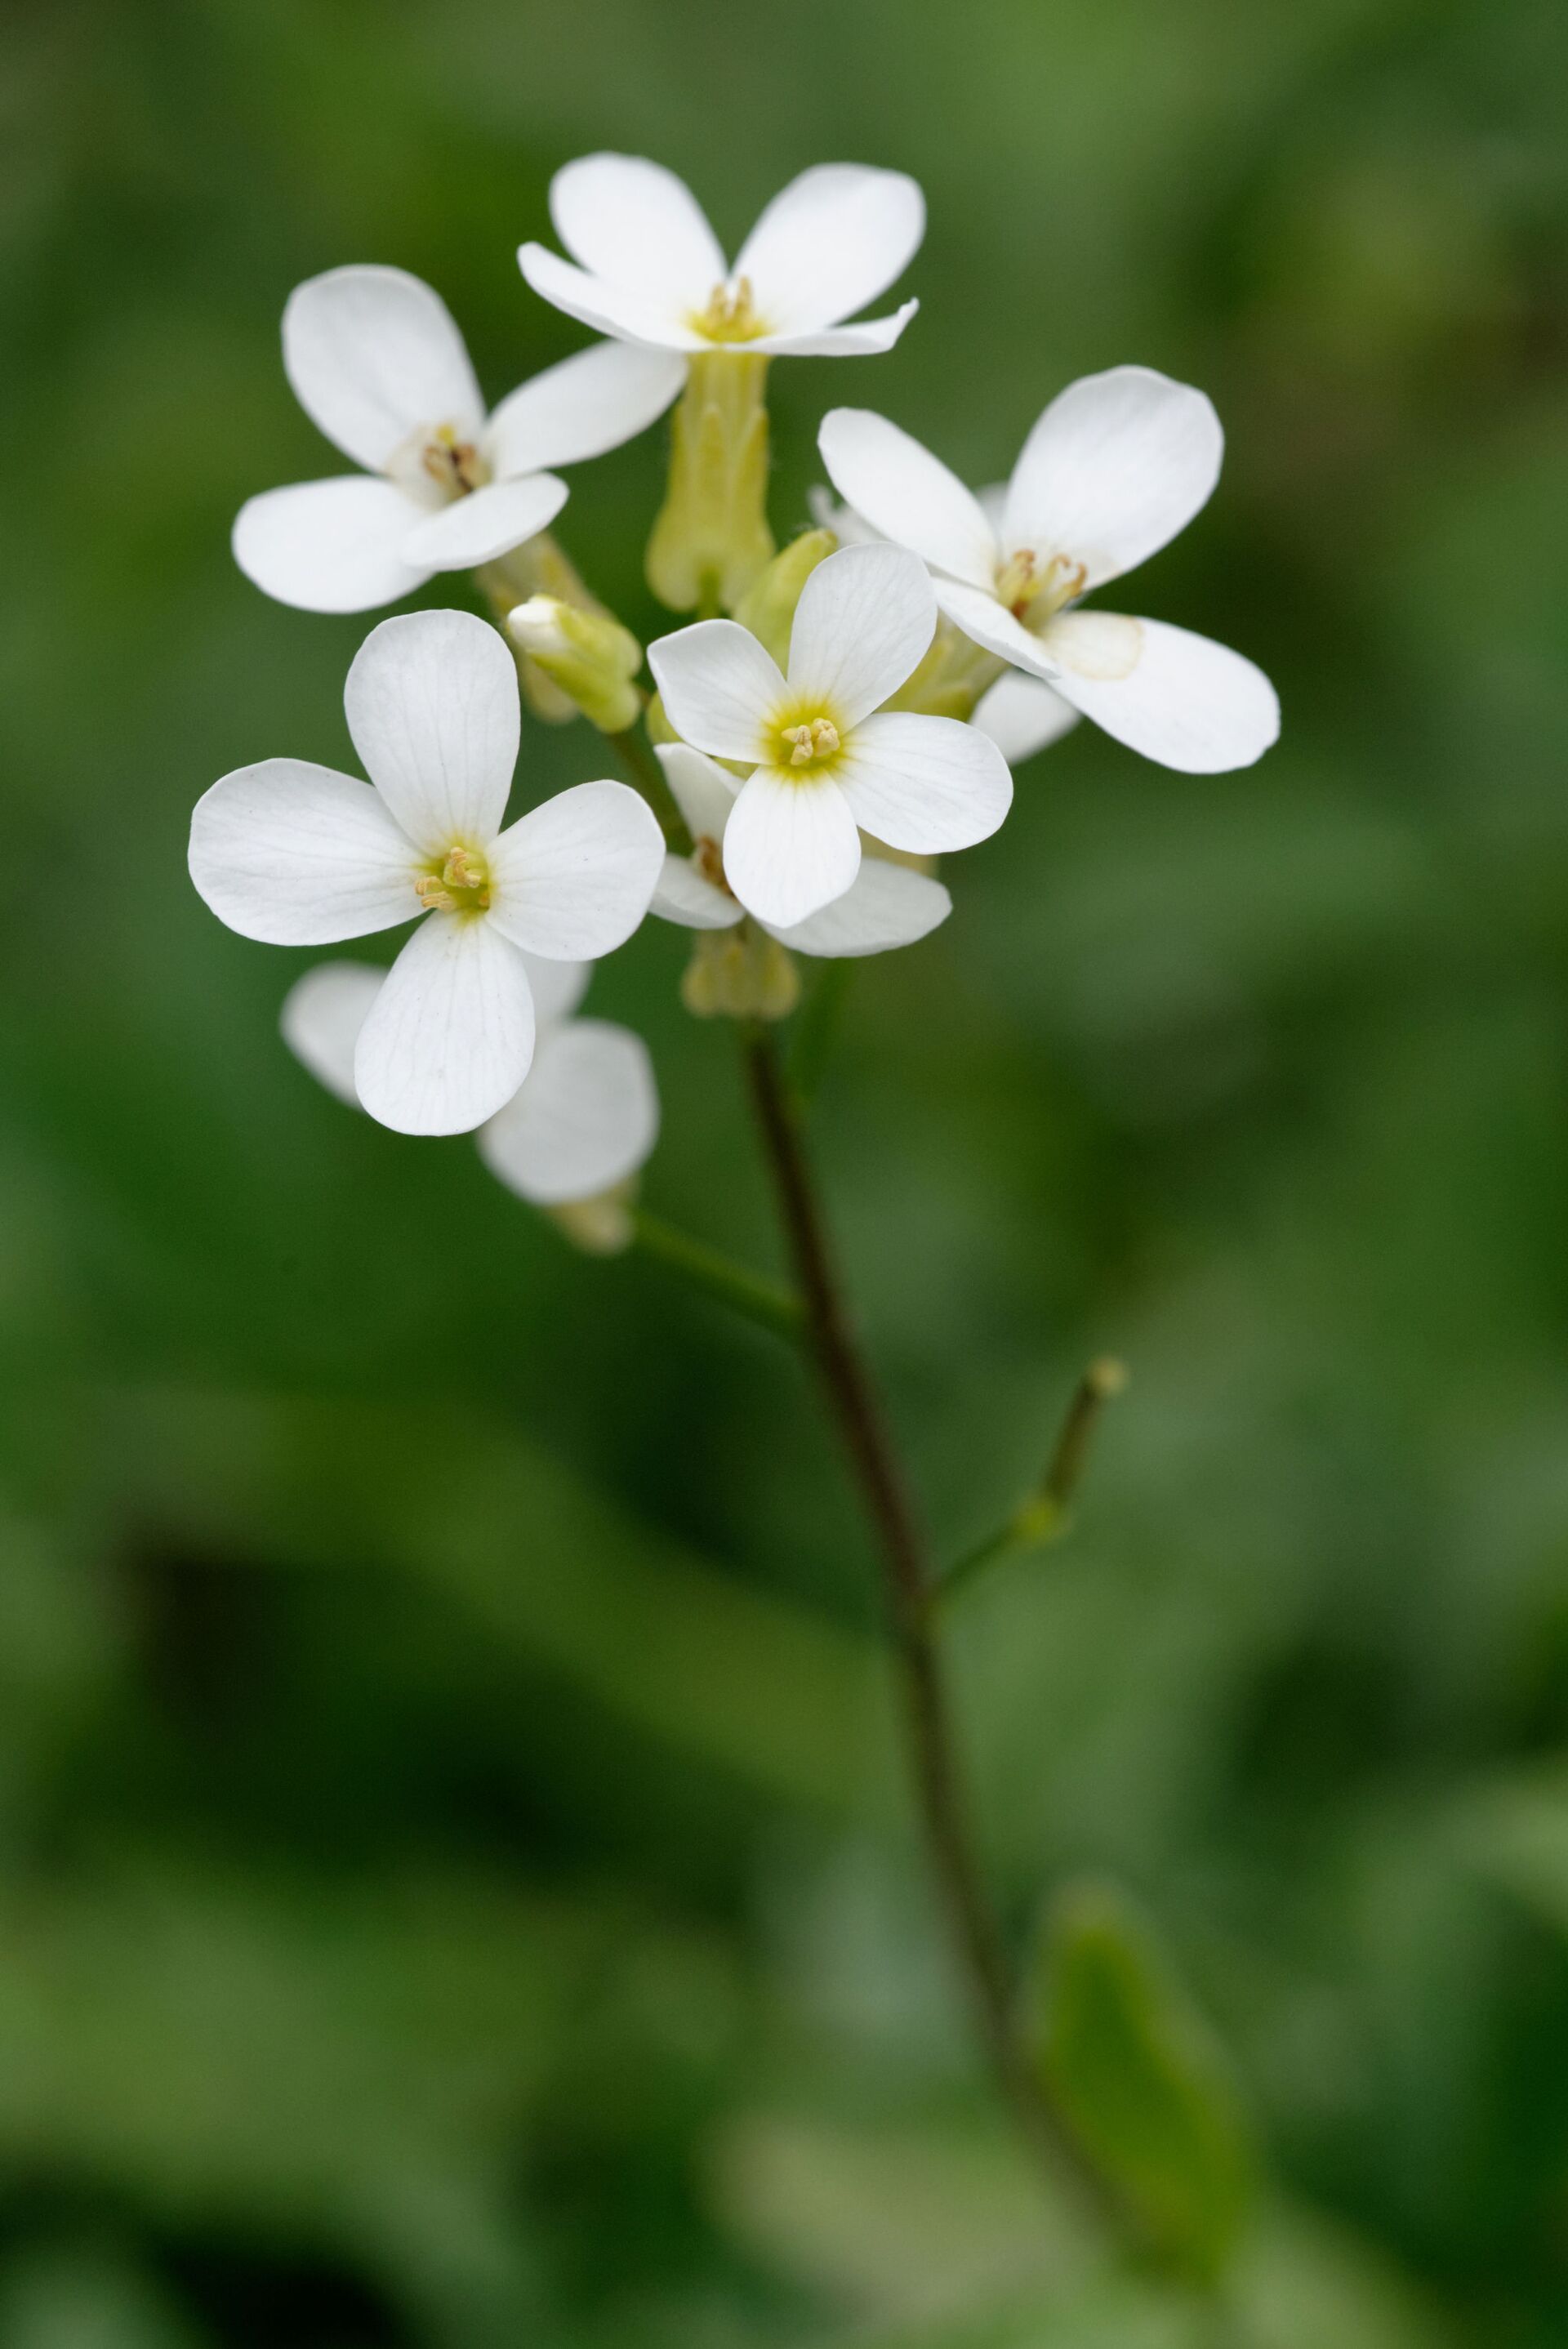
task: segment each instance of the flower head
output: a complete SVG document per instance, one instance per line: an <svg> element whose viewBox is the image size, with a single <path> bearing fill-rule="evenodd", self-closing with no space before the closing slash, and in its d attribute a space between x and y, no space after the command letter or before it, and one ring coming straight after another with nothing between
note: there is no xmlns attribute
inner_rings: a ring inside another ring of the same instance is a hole
<svg viewBox="0 0 1568 2349"><path fill-rule="evenodd" d="M520 248L520 265L534 292L602 334L655 349L687 354L738 349L759 356L873 353L890 349L918 306L912 299L892 316L850 325L841 323L891 285L905 268L924 233L924 203L919 186L904 174L850 164L816 165L795 180L766 207L731 268L694 195L672 171L645 159L604 153L577 159L556 174L551 188L552 220L573 263L532 242Z"/></svg>
<svg viewBox="0 0 1568 2349"><path fill-rule="evenodd" d="M1218 478L1223 439L1212 406L1202 394L1145 367L1121 367L1072 384L1045 409L1030 434L999 505L991 511L932 454L887 419L864 410L835 409L824 419L820 440L825 464L838 492L876 533L916 552L929 566L942 611L975 643L1054 689L1115 738L1165 765L1190 771L1220 771L1253 763L1278 735L1278 703L1269 680L1247 659L1208 639L1164 623L1078 607L1079 597L1131 569L1170 541L1204 504Z"/></svg>
<svg viewBox="0 0 1568 2349"><path fill-rule="evenodd" d="M526 381L487 417L465 344L443 302L423 281L393 267L355 266L334 270L297 286L284 311L284 368L302 406L323 433L366 471L280 489L250 499L235 521L232 547L241 569L268 594L304 609L354 612L397 600L438 572L469 568L500 557L545 528L567 498L566 487L548 468L603 453L649 425L678 393L684 371L666 353L598 344Z"/></svg>
<svg viewBox="0 0 1568 2349"><path fill-rule="evenodd" d="M573 1016L589 983L590 967L583 962L551 962L522 954L534 999L537 1039L532 1064L513 1098L477 1130L477 1144L488 1166L510 1187L536 1206L553 1207L602 1197L639 1170L654 1148L660 1109L651 1061L640 1038L616 1024ZM357 1041L379 995L386 974L371 966L342 959L319 965L296 982L284 1003L281 1022L283 1036L304 1065L340 1099L359 1106L355 1073Z"/></svg>
<svg viewBox="0 0 1568 2349"><path fill-rule="evenodd" d="M218 916L244 936L286 945L326 945L417 920L419 926L385 978L356 1043L354 1083L360 1103L382 1123L412 1133L471 1130L510 1102L529 1071L535 1043L535 1010L525 953L558 961L598 957L624 941L646 913L663 861L664 839L647 804L620 782L595 780L562 792L501 830L520 737L516 668L500 636L471 615L437 610L392 618L372 631L349 670L345 699L350 733L371 783L304 761L276 758L224 776L196 805L189 857L194 885Z"/></svg>
<svg viewBox="0 0 1568 2349"><path fill-rule="evenodd" d="M730 620L699 622L651 645L649 657L670 725L691 747L752 769L727 817L723 842L726 884L741 906L775 929L789 929L844 895L861 870L861 827L898 851L926 854L970 846L997 829L1011 802L1011 778L1002 754L986 736L954 719L879 709L920 662L936 626L937 605L922 564L900 547L870 544L844 549L820 563L806 581L793 618L787 678L750 632Z"/></svg>

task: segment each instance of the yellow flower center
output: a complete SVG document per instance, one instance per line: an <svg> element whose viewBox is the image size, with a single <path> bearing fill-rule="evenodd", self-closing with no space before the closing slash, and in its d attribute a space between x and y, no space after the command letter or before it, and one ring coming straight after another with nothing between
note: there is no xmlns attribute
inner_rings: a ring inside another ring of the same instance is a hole
<svg viewBox="0 0 1568 2349"><path fill-rule="evenodd" d="M416 892L425 910L476 916L488 910L491 901L490 874L485 860L478 851L459 843L453 846L444 859L435 859L415 880Z"/></svg>
<svg viewBox="0 0 1568 2349"><path fill-rule="evenodd" d="M714 288L706 311L692 314L689 324L711 341L721 343L745 343L755 339L766 331L766 326L755 311L750 280L743 275L732 281L722 282Z"/></svg>
<svg viewBox="0 0 1568 2349"><path fill-rule="evenodd" d="M829 760L841 750L841 737L833 721L826 717L819 717L781 729L781 742L789 746L788 761L792 767L800 767Z"/></svg>
<svg viewBox="0 0 1568 2349"><path fill-rule="evenodd" d="M490 467L473 443L459 439L456 429L448 423L436 428L426 439L419 453L419 465L449 502L486 485L490 480Z"/></svg>
<svg viewBox="0 0 1568 2349"><path fill-rule="evenodd" d="M995 595L1026 626L1037 630L1084 591L1088 577L1084 565L1059 553L1043 559L1030 548L1017 550L998 567L995 581Z"/></svg>

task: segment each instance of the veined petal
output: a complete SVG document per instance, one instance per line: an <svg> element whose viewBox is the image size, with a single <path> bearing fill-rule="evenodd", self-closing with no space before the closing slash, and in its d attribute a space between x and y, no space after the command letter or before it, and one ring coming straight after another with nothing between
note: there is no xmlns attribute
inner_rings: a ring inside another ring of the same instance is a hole
<svg viewBox="0 0 1568 2349"><path fill-rule="evenodd" d="M965 485L918 441L887 419L869 410L841 409L828 412L820 429L819 444L826 469L840 495L877 533L913 551L931 565L985 591L992 588L999 549L983 509Z"/></svg>
<svg viewBox="0 0 1568 2349"><path fill-rule="evenodd" d="M391 482L364 475L353 475L279 488L250 499L241 510L232 529L232 552L242 571L266 594L294 607L320 612L351 612L372 608L400 599L428 579L430 569L408 563L402 547L418 508Z"/></svg>
<svg viewBox="0 0 1568 2349"><path fill-rule="evenodd" d="M905 947L926 936L944 920L953 908L949 892L939 881L876 855L863 854L857 878L845 894L799 924L771 931L786 947L806 954L834 958L863 956Z"/></svg>
<svg viewBox="0 0 1568 2349"><path fill-rule="evenodd" d="M354 1082L361 1105L380 1123L400 1133L435 1135L469 1131L510 1101L528 1073L534 1048L535 1017L526 969L515 948L487 918L437 912L425 919L394 962L360 1032L355 1054Z"/></svg>
<svg viewBox="0 0 1568 2349"><path fill-rule="evenodd" d="M801 357L880 355L892 347L920 307L918 300L911 298L894 315L849 325L799 329L758 336L743 347L757 355Z"/></svg>
<svg viewBox="0 0 1568 2349"><path fill-rule="evenodd" d="M535 376L504 398L490 417L482 445L493 474L503 480L585 460L616 448L652 423L679 393L685 380L686 364L676 353L614 341L595 344Z"/></svg>
<svg viewBox="0 0 1568 2349"><path fill-rule="evenodd" d="M906 680L930 647L938 617L936 600L923 563L909 550L882 542L847 546L825 558L808 576L795 612L789 647L789 681L791 695L831 709L841 730L856 726Z"/></svg>
<svg viewBox="0 0 1568 2349"><path fill-rule="evenodd" d="M1078 712L1055 690L1039 679L1014 670L998 678L982 697L970 722L995 742L1011 767L1016 767L1061 738L1078 722Z"/></svg>
<svg viewBox="0 0 1568 2349"><path fill-rule="evenodd" d="M533 999L536 1024L539 1033L569 1019L583 999L592 978L592 964L586 961L548 958L531 954L519 947Z"/></svg>
<svg viewBox="0 0 1568 2349"><path fill-rule="evenodd" d="M547 527L567 500L567 485L552 473L542 472L490 484L415 521L403 542L403 555L430 571L464 570L492 560L514 549Z"/></svg>
<svg viewBox="0 0 1568 2349"><path fill-rule="evenodd" d="M671 853L665 854L650 908L651 913L683 927L717 930L733 926L742 918L743 909L732 896L700 874L692 860Z"/></svg>
<svg viewBox="0 0 1568 2349"><path fill-rule="evenodd" d="M904 712L884 712L869 719L855 730L834 773L857 823L892 847L907 853L929 854L968 847L991 835L1001 824L1012 802L1012 776L997 746L977 729L955 719Z"/></svg>
<svg viewBox="0 0 1568 2349"><path fill-rule="evenodd" d="M655 744L655 750L680 812L695 841L706 837L721 843L727 819L739 788L738 781L700 751L684 743Z"/></svg>
<svg viewBox="0 0 1568 2349"><path fill-rule="evenodd" d="M1120 616L1073 612L1061 615L1046 631L1044 642L1061 661L1056 689L1116 740L1168 767L1189 772L1219 772L1251 765L1278 739L1278 698L1266 676L1245 657L1205 637L1167 624L1145 619L1120 623L1139 637L1123 639L1131 656L1119 674L1106 673L1116 666L1109 656L1115 640L1088 624L1117 620Z"/></svg>
<svg viewBox="0 0 1568 2349"><path fill-rule="evenodd" d="M736 622L717 619L698 622L655 641L647 648L647 660L656 680L669 722L687 743L714 756L760 763L772 748L766 723L786 698L785 678L758 639Z"/></svg>
<svg viewBox="0 0 1568 2349"><path fill-rule="evenodd" d="M651 348L686 353L707 347L707 339L686 323L686 314L646 295L583 271L541 244L531 243L520 247L518 258L523 275L533 291L554 306L599 333Z"/></svg>
<svg viewBox="0 0 1568 2349"><path fill-rule="evenodd" d="M921 243L925 224L924 199L917 182L903 173L851 164L820 164L803 172L768 204L736 260L735 274L750 280L757 311L778 331L820 327L845 318L876 297L901 274Z"/></svg>
<svg viewBox="0 0 1568 2349"><path fill-rule="evenodd" d="M345 453L371 471L381 471L413 430L448 423L477 440L485 409L461 336L440 297L425 283L399 269L378 266L349 266L326 272L295 287L284 308L283 332L285 372L298 399L314 422Z"/></svg>
<svg viewBox="0 0 1568 2349"><path fill-rule="evenodd" d="M520 740L520 706L515 666L503 637L472 614L438 610L400 616L374 628L353 661L346 685L345 704L351 737L374 783L408 837L428 854L441 854L456 843L483 846L495 838L505 809Z"/></svg>
<svg viewBox="0 0 1568 2349"><path fill-rule="evenodd" d="M573 1021L541 1036L530 1076L514 1098L480 1130L476 1142L486 1164L507 1186L535 1205L550 1206L594 1196L622 1181L645 1163L658 1135L659 1106L652 1063L641 1039L619 1025L589 1019Z"/></svg>
<svg viewBox="0 0 1568 2349"><path fill-rule="evenodd" d="M844 795L831 780L800 782L787 771L760 765L743 786L731 812L723 847L727 883L743 905L766 925L782 926L797 924L842 895L853 882L861 863L860 833Z"/></svg>
<svg viewBox="0 0 1568 2349"><path fill-rule="evenodd" d="M1124 365L1072 383L1046 409L1029 434L1009 484L1003 533L1006 551L1028 548L1047 557L1058 553L1084 567L1088 590L1130 570L1171 541L1205 503L1219 479L1224 440L1215 410L1205 394L1146 367Z"/></svg>
<svg viewBox="0 0 1568 2349"><path fill-rule="evenodd" d="M615 285L640 293L676 311L703 310L727 272L724 254L696 199L676 173L647 159L602 151L573 160L554 174L550 191L551 216L562 243L583 268Z"/></svg>
<svg viewBox="0 0 1568 2349"><path fill-rule="evenodd" d="M229 926L246 937L284 945L323 945L373 933L413 918L421 909L415 889L417 854L379 796L368 784L309 762L277 758L232 771L210 788L192 811L189 858L191 879L204 901Z"/></svg>
<svg viewBox="0 0 1568 2349"><path fill-rule="evenodd" d="M1028 674L1051 681L1057 678L1059 664L1045 648L1041 639L1024 627L1021 622L989 592L934 574L933 585L940 608L972 641Z"/></svg>
<svg viewBox="0 0 1568 2349"><path fill-rule="evenodd" d="M636 792L615 781L601 780L573 786L521 818L496 840L489 856L492 892L491 919L515 945L551 958L595 959L625 942L648 911L665 853L663 834L650 809Z"/></svg>
<svg viewBox="0 0 1568 2349"><path fill-rule="evenodd" d="M305 973L291 988L281 1009L280 1026L284 1040L305 1069L339 1099L355 1107L360 1106L354 1082L354 1056L359 1034L387 974L382 969L348 959L321 964Z"/></svg>

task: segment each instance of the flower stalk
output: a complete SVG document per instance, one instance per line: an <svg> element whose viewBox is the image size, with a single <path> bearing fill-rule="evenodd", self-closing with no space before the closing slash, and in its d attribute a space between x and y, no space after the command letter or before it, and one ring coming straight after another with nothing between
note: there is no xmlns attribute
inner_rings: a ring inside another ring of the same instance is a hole
<svg viewBox="0 0 1568 2349"><path fill-rule="evenodd" d="M764 397L769 359L737 349L703 352L692 357L686 386L672 419L671 457L666 495L647 543L646 574L653 593L670 609L707 614L733 610L774 554L774 542L766 513L769 429Z"/></svg>

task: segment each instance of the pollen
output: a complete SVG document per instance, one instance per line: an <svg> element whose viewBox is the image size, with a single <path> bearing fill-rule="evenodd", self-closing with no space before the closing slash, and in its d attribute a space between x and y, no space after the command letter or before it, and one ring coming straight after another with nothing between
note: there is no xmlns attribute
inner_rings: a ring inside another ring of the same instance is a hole
<svg viewBox="0 0 1568 2349"><path fill-rule="evenodd" d="M1084 592L1088 578L1085 566L1059 552L1043 559L1033 549L1024 548L1012 554L998 569L995 588L998 599L1025 625L1037 628Z"/></svg>
<svg viewBox="0 0 1568 2349"><path fill-rule="evenodd" d="M841 749L841 740L837 728L830 719L817 718L782 730L782 740L791 745L789 763L794 766L807 765L818 760L829 758Z"/></svg>
<svg viewBox="0 0 1568 2349"><path fill-rule="evenodd" d="M457 843L441 862L433 864L415 879L415 891L425 910L473 915L488 911L491 902L490 876L484 858L472 849Z"/></svg>

